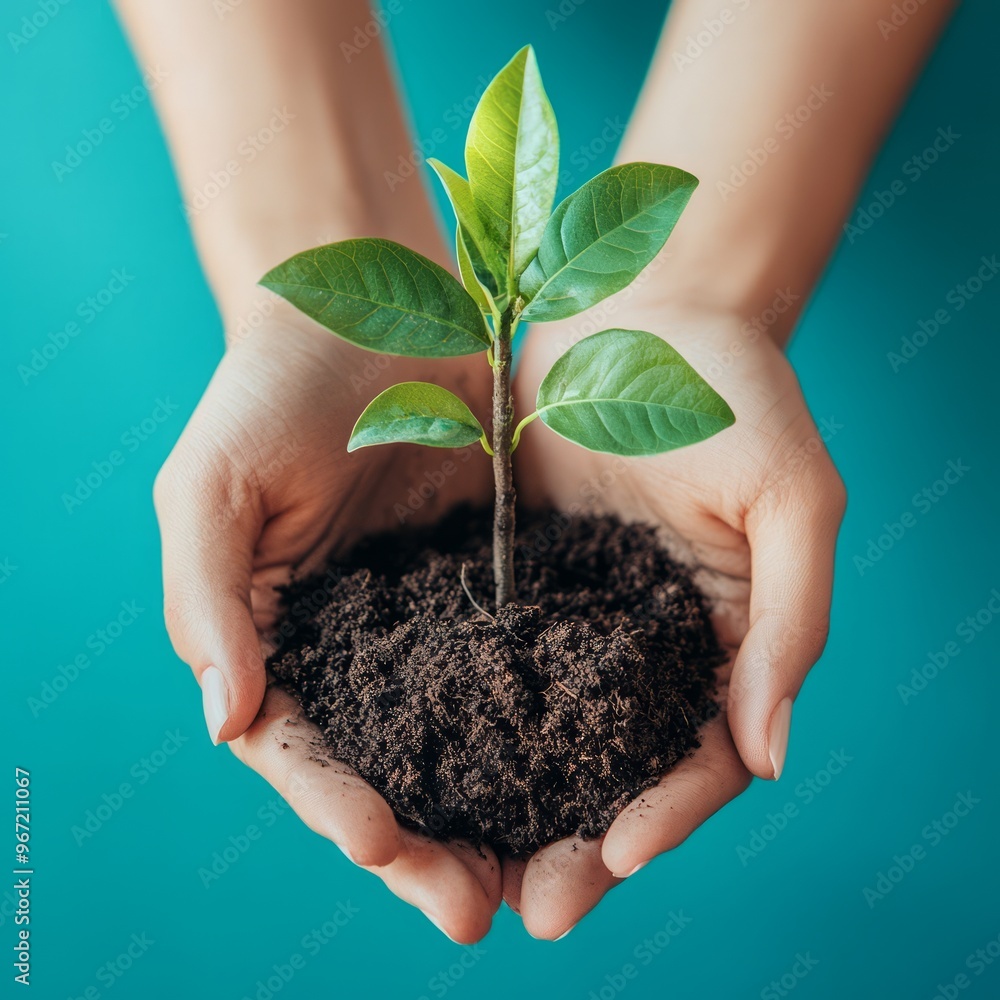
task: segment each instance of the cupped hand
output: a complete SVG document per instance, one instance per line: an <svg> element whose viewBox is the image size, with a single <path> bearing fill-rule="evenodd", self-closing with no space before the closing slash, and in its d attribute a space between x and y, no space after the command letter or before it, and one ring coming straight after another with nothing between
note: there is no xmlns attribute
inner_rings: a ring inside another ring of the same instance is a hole
<svg viewBox="0 0 1000 1000"><path fill-rule="evenodd" d="M485 935L501 899L500 868L494 853L461 843L443 844L400 827L387 803L347 765L327 758L319 730L305 719L295 699L266 676L262 638L274 624L278 610L275 586L321 565L331 551L346 549L362 535L399 525L398 510L413 507L411 493L438 453L412 448L372 447L347 456L345 447L354 422L366 403L390 383L414 379L442 382L483 415L488 414L489 370L481 356L434 363L375 356L346 345L279 302L268 324L229 348L193 416L156 480L155 502L162 535L166 625L178 655L191 666L202 687L206 718L213 742L227 741L237 757L267 779L310 827L339 846L357 864L375 873L400 897L418 907L452 939L470 943ZM448 480L406 523L429 520L458 500L487 501L489 465L471 461L467 470Z"/></svg>
<svg viewBox="0 0 1000 1000"><path fill-rule="evenodd" d="M504 896L534 936L555 939L568 931L612 888L660 853L676 847L707 818L746 788L753 776L777 780L784 763L793 700L827 637L835 541L845 504L845 492L787 360L771 339L732 315L667 309L637 302L606 305L565 323L533 327L524 345L516 387L519 413L533 411L537 386L558 356L582 336L610 327L650 330L670 342L732 406L736 424L705 442L656 457L623 459L582 450L538 423L527 429L515 457L521 496L533 504L548 503L569 514L586 507L659 526L672 550L696 569L696 579L712 604L713 623L730 659L719 671L720 714L701 729L701 747L666 775L619 815L602 839L586 842L573 837L545 846L526 862L504 861Z"/></svg>

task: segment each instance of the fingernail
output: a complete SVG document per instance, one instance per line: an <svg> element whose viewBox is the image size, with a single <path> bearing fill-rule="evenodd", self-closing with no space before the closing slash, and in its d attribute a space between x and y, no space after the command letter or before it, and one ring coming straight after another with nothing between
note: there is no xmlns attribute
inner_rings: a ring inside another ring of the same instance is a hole
<svg viewBox="0 0 1000 1000"><path fill-rule="evenodd" d="M358 863L345 847L337 843L336 845L350 862L358 866Z"/></svg>
<svg viewBox="0 0 1000 1000"><path fill-rule="evenodd" d="M557 938L553 940L559 941L565 938L575 927L576 923L569 928L561 935Z"/></svg>
<svg viewBox="0 0 1000 1000"><path fill-rule="evenodd" d="M633 875L648 864L648 861L643 861L629 871L623 874L616 873L612 873L614 878L624 879Z"/></svg>
<svg viewBox="0 0 1000 1000"><path fill-rule="evenodd" d="M228 688L223 673L217 668L211 665L202 674L201 681L203 700L203 709L209 734L213 744L218 745L220 732L229 717L229 697Z"/></svg>
<svg viewBox="0 0 1000 1000"><path fill-rule="evenodd" d="M456 944L459 943L449 935L444 929L442 925L437 918L430 914L425 912L425 915L430 922L449 940Z"/></svg>
<svg viewBox="0 0 1000 1000"><path fill-rule="evenodd" d="M773 769L773 777L775 781L779 779L784 766L789 736L792 707L792 699L787 697L782 700L774 711L770 724L768 750Z"/></svg>

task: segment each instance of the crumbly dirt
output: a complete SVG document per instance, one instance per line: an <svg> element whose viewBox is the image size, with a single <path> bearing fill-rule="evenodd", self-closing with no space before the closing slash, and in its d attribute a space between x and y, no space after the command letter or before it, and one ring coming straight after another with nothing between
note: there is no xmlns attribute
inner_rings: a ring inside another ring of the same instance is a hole
<svg viewBox="0 0 1000 1000"><path fill-rule="evenodd" d="M520 513L516 561L518 605L508 605L491 618L476 609L461 582L484 609L493 613L489 512L464 509L428 531L409 530L368 540L326 573L294 582L282 594L289 614L281 645L268 664L322 731L332 755L350 764L382 794L404 823L442 838L465 838L519 858L568 834L589 838L602 834L622 808L698 745L698 726L715 714L714 670L723 660L703 599L687 571L658 546L653 529L604 518L568 518L557 513ZM330 599L318 609L302 599L315 594L322 578Z"/></svg>

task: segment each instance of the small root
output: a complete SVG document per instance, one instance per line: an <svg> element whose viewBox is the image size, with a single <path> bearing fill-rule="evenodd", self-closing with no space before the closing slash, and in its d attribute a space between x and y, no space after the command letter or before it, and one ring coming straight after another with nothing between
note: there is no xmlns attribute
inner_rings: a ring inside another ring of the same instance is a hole
<svg viewBox="0 0 1000 1000"><path fill-rule="evenodd" d="M481 613L494 622L494 616L487 611L476 601L468 587L465 579L466 563L463 562L461 567L460 576L460 581L463 589L466 595L474 607Z"/></svg>

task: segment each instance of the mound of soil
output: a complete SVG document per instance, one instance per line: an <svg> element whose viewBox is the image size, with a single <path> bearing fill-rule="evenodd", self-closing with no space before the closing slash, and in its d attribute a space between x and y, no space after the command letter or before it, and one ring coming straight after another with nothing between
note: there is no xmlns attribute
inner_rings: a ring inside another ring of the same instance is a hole
<svg viewBox="0 0 1000 1000"><path fill-rule="evenodd" d="M297 696L308 716L319 726L333 755L353 766L386 799L403 822L441 838L462 837L520 858L564 836L594 837L603 833L624 806L698 745L697 727L716 712L713 670L723 659L702 598L688 572L658 547L653 530L607 518L569 518L559 514L520 514L516 565L519 605L508 605L491 618L476 609L461 582L482 607L492 611L491 515L462 509L434 528L369 539L324 576L296 581L283 592L289 614L282 644L268 665ZM324 578L330 600L303 621L303 597L312 593Z"/></svg>

